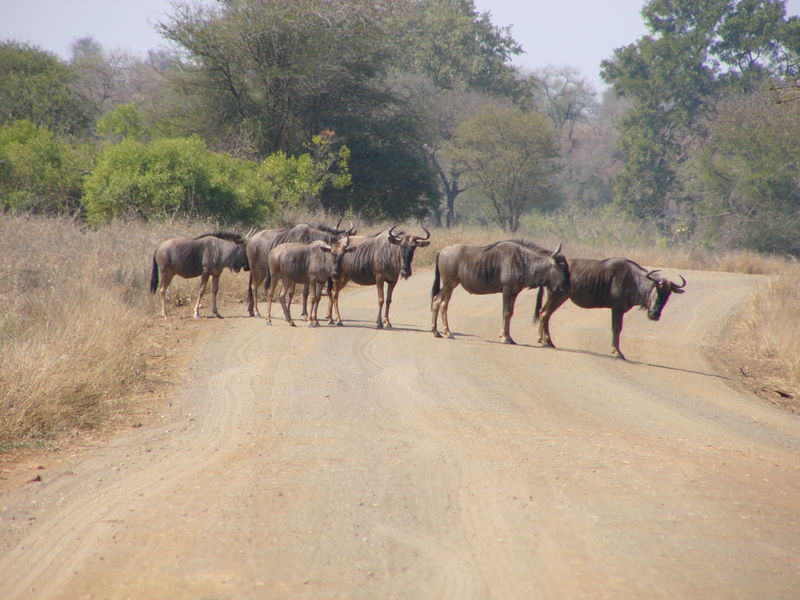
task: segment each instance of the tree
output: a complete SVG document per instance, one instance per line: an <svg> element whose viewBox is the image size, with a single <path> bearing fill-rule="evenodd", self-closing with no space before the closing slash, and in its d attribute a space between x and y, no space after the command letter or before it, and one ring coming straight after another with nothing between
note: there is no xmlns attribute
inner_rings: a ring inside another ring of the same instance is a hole
<svg viewBox="0 0 800 600"><path fill-rule="evenodd" d="M447 151L455 165L461 169L464 179L486 197L492 205L495 223L505 229L515 233L519 226L521 216L532 208L550 201L554 196L553 178L557 171L558 147L552 127L547 117L538 113L509 107L489 106L459 126L453 143L448 146Z"/></svg>
<svg viewBox="0 0 800 600"><path fill-rule="evenodd" d="M86 133L90 123L90 115L86 108L86 100L73 87L75 77L68 67L54 55L29 45L12 42L1 42L0 47L0 124L8 124L18 120L25 120L56 133L69 134Z"/></svg>
<svg viewBox="0 0 800 600"><path fill-rule="evenodd" d="M790 36L797 31L798 18L785 18L785 1L779 0L650 0L641 12L651 33L633 44L615 50L613 58L603 61L602 75L618 94L633 101L633 107L622 123L621 147L624 165L617 182L615 194L618 204L636 216L660 219L668 215L671 206L686 200L679 188L677 173L690 148L703 134L700 125L715 101L728 90L751 91L763 84L767 76L786 74L791 67L794 40Z"/></svg>
<svg viewBox="0 0 800 600"><path fill-rule="evenodd" d="M716 114L706 123L709 135L703 144L694 148L681 173L683 183L697 204L696 236L710 245L747 248L755 250L800 256L800 102L777 104L767 102L762 94L739 95L735 94L719 103Z"/></svg>
<svg viewBox="0 0 800 600"><path fill-rule="evenodd" d="M253 146L255 159L280 151L291 157L303 154L305 141L322 130L333 129L350 150L352 185L346 192L328 189L323 195L323 206L335 211L353 207L373 217L406 217L429 210L436 183L420 143L424 127L410 105L394 95L387 82L395 52L390 50L392 40L388 33L398 11L404 6L404 0L388 0L376 3L359 0L304 0L288 3L276 0L243 0L200 6L178 5L171 20L159 25L164 36L182 46L187 57L174 84L185 91L186 105L182 116L187 130L199 133L218 151Z"/></svg>
<svg viewBox="0 0 800 600"><path fill-rule="evenodd" d="M38 214L65 214L79 210L82 185L81 178L88 165L85 157L68 143L45 128L37 126L29 121L22 120L0 127L0 210Z"/></svg>
<svg viewBox="0 0 800 600"><path fill-rule="evenodd" d="M574 134L576 125L581 122L586 122L597 110L597 102L595 98L595 92L590 84L583 78L579 74L575 68L567 65L559 67L551 65L540 69L535 70L531 73L533 94L535 105L552 120L556 131L560 133L566 141L568 151L574 147Z"/></svg>
<svg viewBox="0 0 800 600"><path fill-rule="evenodd" d="M490 13L477 11L473 0L422 0L408 3L398 17L398 22L393 29L397 33L396 50L400 69L429 77L436 87L447 90L462 87L495 95L513 97L520 91L520 84L514 69L510 64L511 57L522 53L522 48L510 35L509 27L497 27L491 21Z"/></svg>

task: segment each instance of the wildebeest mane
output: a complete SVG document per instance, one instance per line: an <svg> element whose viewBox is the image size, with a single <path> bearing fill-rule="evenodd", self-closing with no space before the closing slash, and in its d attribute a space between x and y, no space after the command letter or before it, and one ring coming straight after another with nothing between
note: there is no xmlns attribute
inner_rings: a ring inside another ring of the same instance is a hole
<svg viewBox="0 0 800 600"><path fill-rule="evenodd" d="M520 238L514 238L516 239L502 240L484 247L483 250L487 251L502 243L513 243L541 254L552 254L552 251L546 249L531 241Z"/></svg>
<svg viewBox="0 0 800 600"><path fill-rule="evenodd" d="M200 239L207 237L214 237L225 240L237 243L245 243L245 238L240 234L235 232L223 231L216 231L204 233L194 237L195 240Z"/></svg>

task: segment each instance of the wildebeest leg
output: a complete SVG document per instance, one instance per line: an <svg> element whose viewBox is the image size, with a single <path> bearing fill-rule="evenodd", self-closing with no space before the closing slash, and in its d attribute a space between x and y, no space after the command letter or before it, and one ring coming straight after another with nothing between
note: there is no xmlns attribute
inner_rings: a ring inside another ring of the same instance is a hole
<svg viewBox="0 0 800 600"><path fill-rule="evenodd" d="M309 314L307 310L307 304L310 291L308 283L304 283L302 295L303 300L302 303L302 309L301 316L306 318L304 319L309 321Z"/></svg>
<svg viewBox="0 0 800 600"><path fill-rule="evenodd" d="M313 293L309 316L309 326L314 327L319 327L320 325L317 316L319 304L321 299L322 283L316 281L313 285Z"/></svg>
<svg viewBox="0 0 800 600"><path fill-rule="evenodd" d="M453 337L449 328L448 313L449 302L454 288L444 283L441 289L434 298L432 304L433 319L432 328L435 337ZM437 317L441 314L443 331L441 335L437 329Z"/></svg>
<svg viewBox="0 0 800 600"><path fill-rule="evenodd" d="M212 313L218 318L222 318L217 308L217 295L219 287L219 281L220 275L212 275L211 294L212 292L211 307Z"/></svg>
<svg viewBox="0 0 800 600"><path fill-rule="evenodd" d="M256 318L260 318L260 312L258 306L258 290L263 283L265 278L263 274L252 269L251 270L249 280L248 305L248 313Z"/></svg>
<svg viewBox="0 0 800 600"><path fill-rule="evenodd" d="M210 275L208 272L204 272L201 277L197 301L194 308L193 315L195 319L199 319L199 309L201 305L201 301L206 291L208 279Z"/></svg>
<svg viewBox="0 0 800 600"><path fill-rule="evenodd" d="M378 298L378 313L376 323L376 327L381 330L383 327L382 315L384 302L384 282L382 277L376 275L376 287Z"/></svg>
<svg viewBox="0 0 800 600"><path fill-rule="evenodd" d="M274 276L271 280L269 289L267 292L267 315L266 317L268 326L272 324L271 317L271 308L276 288L280 281L280 278Z"/></svg>
<svg viewBox="0 0 800 600"><path fill-rule="evenodd" d="M346 285L347 281L339 279L339 281L335 281L331 292L332 296L329 306L329 312L328 317L329 323L334 324L334 323L338 326L343 326L339 306L339 295L342 288ZM333 314L335 309L335 321Z"/></svg>
<svg viewBox="0 0 800 600"><path fill-rule="evenodd" d="M514 307L516 298L519 292L505 288L502 293L503 299L503 327L500 338L502 343L511 344L517 343L510 337L510 322L513 315Z"/></svg>
<svg viewBox="0 0 800 600"><path fill-rule="evenodd" d="M548 291L547 300L539 315L538 342L549 347L555 347L550 334L549 327L549 322L553 313L567 300L568 296L554 292Z"/></svg>
<svg viewBox="0 0 800 600"><path fill-rule="evenodd" d="M158 293L160 299L161 305L161 316L166 319L167 318L166 309L166 292L169 285L174 275L174 274L166 270L162 270L162 277Z"/></svg>
<svg viewBox="0 0 800 600"><path fill-rule="evenodd" d="M612 310L612 353L625 361L625 357L619 347L620 336L623 326L623 320L625 312L619 308L613 307Z"/></svg>
<svg viewBox="0 0 800 600"><path fill-rule="evenodd" d="M281 292L279 296L279 300L283 309L286 321L292 326L296 326L291 317L290 311L292 299L293 299L295 284L286 279L285 278L282 282ZM287 291L288 293L288 303L287 300Z"/></svg>
<svg viewBox="0 0 800 600"><path fill-rule="evenodd" d="M393 328L389 318L389 313L392 300L393 291L397 283L397 281L393 282L387 282L387 290L385 304L385 312L384 325L388 328Z"/></svg>

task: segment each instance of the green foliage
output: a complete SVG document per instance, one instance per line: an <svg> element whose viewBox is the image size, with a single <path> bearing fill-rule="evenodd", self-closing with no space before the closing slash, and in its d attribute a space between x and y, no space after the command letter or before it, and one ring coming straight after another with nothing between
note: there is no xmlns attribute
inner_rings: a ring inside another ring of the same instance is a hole
<svg viewBox="0 0 800 600"><path fill-rule="evenodd" d="M0 125L20 120L27 120L37 125L62 134L80 133L87 130L90 120L83 98L72 87L74 77L68 67L53 55L34 47L14 42L0 42Z"/></svg>
<svg viewBox="0 0 800 600"><path fill-rule="evenodd" d="M143 139L147 133L140 114L135 104L131 103L124 103L118 105L112 110L107 113L97 121L96 129L98 136L111 139L118 141L125 139Z"/></svg>
<svg viewBox="0 0 800 600"><path fill-rule="evenodd" d="M397 25L394 29L398 35L396 56L402 69L429 76L439 88L452 89L462 84L472 89L512 97L517 93L519 86L514 70L509 63L511 57L522 52L520 45L511 37L509 27L497 27L492 23L488 12L477 12L473 0L423 0L409 3L406 9L400 13Z"/></svg>
<svg viewBox="0 0 800 600"><path fill-rule="evenodd" d="M342 189L349 185L348 161L349 153L347 147L337 143L331 130L313 137L307 153L294 157L281 152L274 153L260 163L209 151L201 138L164 138L145 143L129 138L103 149L96 168L86 180L84 201L89 219L96 222L109 220L117 216L134 216L152 219L193 218L211 217L224 222L238 221L257 224L263 221L277 208L297 207L313 210L319 207L320 194L327 187Z"/></svg>
<svg viewBox="0 0 800 600"><path fill-rule="evenodd" d="M81 179L88 162L74 147L51 132L28 121L22 120L0 127L0 208L4 211L40 214L63 214L74 211L80 207Z"/></svg>
<svg viewBox="0 0 800 600"><path fill-rule="evenodd" d="M761 251L800 255L800 103L775 104L767 101L761 93L748 96L734 96L720 104L718 114L708 122L709 136L703 145L695 149L682 172L684 184L696 203L697 220L696 235L710 244L751 249Z"/></svg>
<svg viewBox="0 0 800 600"><path fill-rule="evenodd" d="M752 91L762 85L769 75L786 75L792 67L792 53L797 44L789 35L797 30L796 18L786 19L784 0L650 0L641 11L651 34L628 46L615 50L613 58L603 62L603 78L612 85L617 93L635 101L632 113L622 121L621 144L624 167L616 186L616 202L636 216L662 218L684 199L675 175L691 148L705 134L700 125L717 100L728 91Z"/></svg>
<svg viewBox="0 0 800 600"><path fill-rule="evenodd" d="M267 157L259 166L259 174L266 183L268 196L273 200L274 205L283 208L302 208L313 210L319 209L320 194L329 186L340 191L350 185L351 179L348 167L350 152L345 145L336 148L333 131L326 131L313 137L309 147L310 152L294 157L279 151Z"/></svg>
<svg viewBox="0 0 800 600"><path fill-rule="evenodd" d="M224 222L238 221L253 222L265 218L273 208L266 199L266 187L260 179L257 164L223 154L210 152L202 140L195 138L166 138L144 143L130 139L107 147L102 151L97 166L86 180L84 201L90 221L97 222L106 221L118 216L132 216L151 219L165 219L179 217L196 218L213 217Z"/></svg>
<svg viewBox="0 0 800 600"><path fill-rule="evenodd" d="M514 108L489 106L459 126L453 143L448 147L447 152L463 174L463 179L488 199L494 210L493 220L504 229L514 232L518 229L522 215L535 206L543 204L554 198L553 180L558 168L556 161L558 148L551 122L543 115Z"/></svg>

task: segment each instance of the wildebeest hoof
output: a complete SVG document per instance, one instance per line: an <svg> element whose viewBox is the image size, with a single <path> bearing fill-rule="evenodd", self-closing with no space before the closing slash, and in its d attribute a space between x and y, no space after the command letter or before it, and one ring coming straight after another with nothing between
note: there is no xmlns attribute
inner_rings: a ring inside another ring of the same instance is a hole
<svg viewBox="0 0 800 600"><path fill-rule="evenodd" d="M339 327L343 327L343 322L339 321L340 322L336 322L336 326Z"/></svg>
<svg viewBox="0 0 800 600"><path fill-rule="evenodd" d="M288 324L293 327L296 327L295 321L291 320L287 322L289 323Z"/></svg>
<svg viewBox="0 0 800 600"><path fill-rule="evenodd" d="M309 327L311 327L315 328L320 327L320 326L319 322L315 322L313 321L309 323Z"/></svg>
<svg viewBox="0 0 800 600"><path fill-rule="evenodd" d="M504 337L506 338L501 338L501 342L505 344L514 345L516 345L516 343L513 339L509 337Z"/></svg>
<svg viewBox="0 0 800 600"><path fill-rule="evenodd" d="M438 338L442 338L442 334L439 332L435 330L433 332L434 337Z"/></svg>

